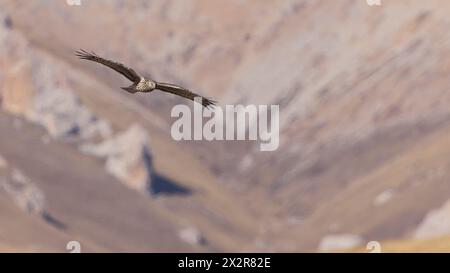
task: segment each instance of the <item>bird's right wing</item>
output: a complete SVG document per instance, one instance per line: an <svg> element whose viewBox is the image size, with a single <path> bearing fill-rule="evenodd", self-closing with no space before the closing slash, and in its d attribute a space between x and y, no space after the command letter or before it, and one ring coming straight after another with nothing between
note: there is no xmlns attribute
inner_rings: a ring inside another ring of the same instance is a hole
<svg viewBox="0 0 450 273"><path fill-rule="evenodd" d="M156 89L158 89L162 91L174 94L191 100L194 101L196 97L200 97L202 99L201 103L204 107L208 108L212 108L216 105L216 101L211 100L202 96L192 92L182 87L176 85L165 83L158 83L157 81L156 85Z"/></svg>
<svg viewBox="0 0 450 273"><path fill-rule="evenodd" d="M77 56L81 59L93 61L104 65L118 72L133 82L139 82L140 80L140 76L132 69L120 63L100 57L94 53L90 53L83 50L77 50L75 53L76 57Z"/></svg>

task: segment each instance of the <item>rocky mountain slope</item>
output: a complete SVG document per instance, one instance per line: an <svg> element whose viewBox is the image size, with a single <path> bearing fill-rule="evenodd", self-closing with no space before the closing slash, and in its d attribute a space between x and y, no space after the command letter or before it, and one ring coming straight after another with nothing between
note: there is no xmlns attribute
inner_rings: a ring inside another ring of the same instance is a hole
<svg viewBox="0 0 450 273"><path fill-rule="evenodd" d="M58 230L64 240L76 233L90 243L93 250L235 250L273 250L292 251L315 250L326 241L349 241L361 243L371 240L408 239L418 234L445 235L450 231L429 229L429 213L444 206L450 194L449 179L449 86L449 4L443 0L420 1L414 0L383 1L381 6L369 6L364 0L220 1L199 0L185 1L81 1L81 6L69 6L63 1L6 1L0 1L2 25L0 29L0 87L4 124L1 137L15 142L1 146L0 153L13 168L21 169L44 193L50 216L67 226L67 230ZM129 95L117 88L128 84L119 75L101 67L79 61L72 54L80 47L131 65L144 74L166 82L180 83L218 100L220 104L280 104L280 148L273 152L260 152L256 142L175 142L170 137L170 108L183 100L161 93ZM106 194L106 180L115 187L110 196L128 196L126 208L105 211L114 198L100 202L98 195ZM71 222L78 223L85 210L71 211L67 194L77 203L92 202L91 220L85 220L86 226L71 229ZM20 140L16 131L4 132L16 119L35 136ZM58 151L46 154L49 162L58 161L58 166L42 165L46 160L27 156L44 150L44 146ZM120 243L109 237L98 237L96 229L129 234ZM22 215L22 221L33 221L50 229L33 216ZM158 226L172 236L158 236ZM52 184L67 176L60 188ZM17 247L28 249L33 246L21 244ZM63 154L71 159L57 160ZM119 220L126 215L136 218ZM142 236L150 241L137 241ZM123 223L134 223L130 228Z"/></svg>

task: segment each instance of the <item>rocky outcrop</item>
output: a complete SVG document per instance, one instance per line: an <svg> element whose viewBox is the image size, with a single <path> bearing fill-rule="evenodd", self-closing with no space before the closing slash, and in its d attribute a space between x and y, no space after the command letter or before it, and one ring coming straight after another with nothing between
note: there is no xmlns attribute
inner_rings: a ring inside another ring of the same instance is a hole
<svg viewBox="0 0 450 273"><path fill-rule="evenodd" d="M0 93L2 109L12 113L25 115L32 107L32 97L33 89L31 81L32 77L31 73L31 69L29 61L30 53L30 47L24 37L6 26L4 23L0 27L0 42L2 45L2 50L0 50ZM6 20L6 16L0 12L0 20Z"/></svg>
<svg viewBox="0 0 450 273"><path fill-rule="evenodd" d="M392 189L388 189L375 196L377 197L373 200L373 204L378 207L379 207L385 204L390 201L394 197L395 193L396 192Z"/></svg>
<svg viewBox="0 0 450 273"><path fill-rule="evenodd" d="M424 218L424 219L416 229L414 232L414 237L417 239L423 239L441 236L450 234L450 200L449 200L439 208L433 210L428 213Z"/></svg>
<svg viewBox="0 0 450 273"><path fill-rule="evenodd" d="M150 183L153 171L152 164L152 156L149 144L148 137L146 130L138 124L134 124L127 130L118 134L117 135L98 144L85 144L80 146L80 150L85 153L106 159L105 166L107 171L128 186L142 192L149 192Z"/></svg>
<svg viewBox="0 0 450 273"><path fill-rule="evenodd" d="M2 156L0 154L0 194L6 193L20 209L29 214L36 215L54 227L61 229L66 227L64 224L50 214L47 209L46 198L44 191L26 175L20 170L9 165L7 160Z"/></svg>
<svg viewBox="0 0 450 273"><path fill-rule="evenodd" d="M5 192L10 195L17 205L23 210L29 213L34 214L41 215L41 216L45 215L45 197L44 192L40 189L26 176L19 170L13 169L10 175L6 177L2 177L0 185Z"/></svg>
<svg viewBox="0 0 450 273"><path fill-rule="evenodd" d="M196 227L192 226L187 226L179 230L178 235L180 239L192 245L204 245L207 243L206 239L202 234Z"/></svg>
<svg viewBox="0 0 450 273"><path fill-rule="evenodd" d="M0 31L0 41L3 45L0 54L1 59L0 68L0 79L2 79L0 86L1 105L4 110L11 113L23 116L29 120L43 126L52 137L59 138L70 138L87 139L95 137L108 137L112 131L108 122L99 118L88 109L75 94L68 84L69 77L65 71L69 71L67 66L44 53L33 49L26 40L18 33L4 27Z"/></svg>
<svg viewBox="0 0 450 273"><path fill-rule="evenodd" d="M319 245L318 250L322 252L341 250L342 250L358 246L363 242L363 240L360 236L351 234L334 234L332 235L328 235L322 238Z"/></svg>

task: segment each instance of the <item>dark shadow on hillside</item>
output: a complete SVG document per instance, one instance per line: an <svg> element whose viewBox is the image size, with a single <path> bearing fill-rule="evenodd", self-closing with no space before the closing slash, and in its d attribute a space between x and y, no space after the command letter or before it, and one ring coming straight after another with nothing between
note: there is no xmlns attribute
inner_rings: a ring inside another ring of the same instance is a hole
<svg viewBox="0 0 450 273"><path fill-rule="evenodd" d="M162 194L163 195L188 195L193 193L189 188L179 185L175 182L171 180L166 177L154 172L152 169L153 163L151 154L145 148L143 155L145 162L146 166L152 170L152 174L149 181L148 186L148 192L154 196Z"/></svg>
<svg viewBox="0 0 450 273"><path fill-rule="evenodd" d="M167 178L161 175L157 174L153 174L151 178L152 181L151 181L149 190L151 195L157 195L161 194L172 195L187 195L192 194L192 192L189 188L179 185Z"/></svg>
<svg viewBox="0 0 450 273"><path fill-rule="evenodd" d="M67 228L67 226L62 222L55 218L47 212L45 210L42 214L42 218L49 224L55 227L55 228L63 230Z"/></svg>

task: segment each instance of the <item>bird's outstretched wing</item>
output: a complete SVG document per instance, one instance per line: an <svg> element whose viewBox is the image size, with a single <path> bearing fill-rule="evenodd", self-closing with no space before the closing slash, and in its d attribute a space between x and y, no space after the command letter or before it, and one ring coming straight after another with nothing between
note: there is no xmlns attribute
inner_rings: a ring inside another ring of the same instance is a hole
<svg viewBox="0 0 450 273"><path fill-rule="evenodd" d="M90 53L85 51L86 50L77 50L75 53L76 57L77 56L81 59L93 61L104 65L118 72L133 82L139 82L141 77L132 69L120 63L100 57L94 53Z"/></svg>
<svg viewBox="0 0 450 273"><path fill-rule="evenodd" d="M216 105L216 101L214 101L194 93L182 87L176 85L165 83L156 83L156 87L155 88L165 92L171 93L191 100L194 101L195 97L201 97L202 99L202 105L207 108L212 108Z"/></svg>

